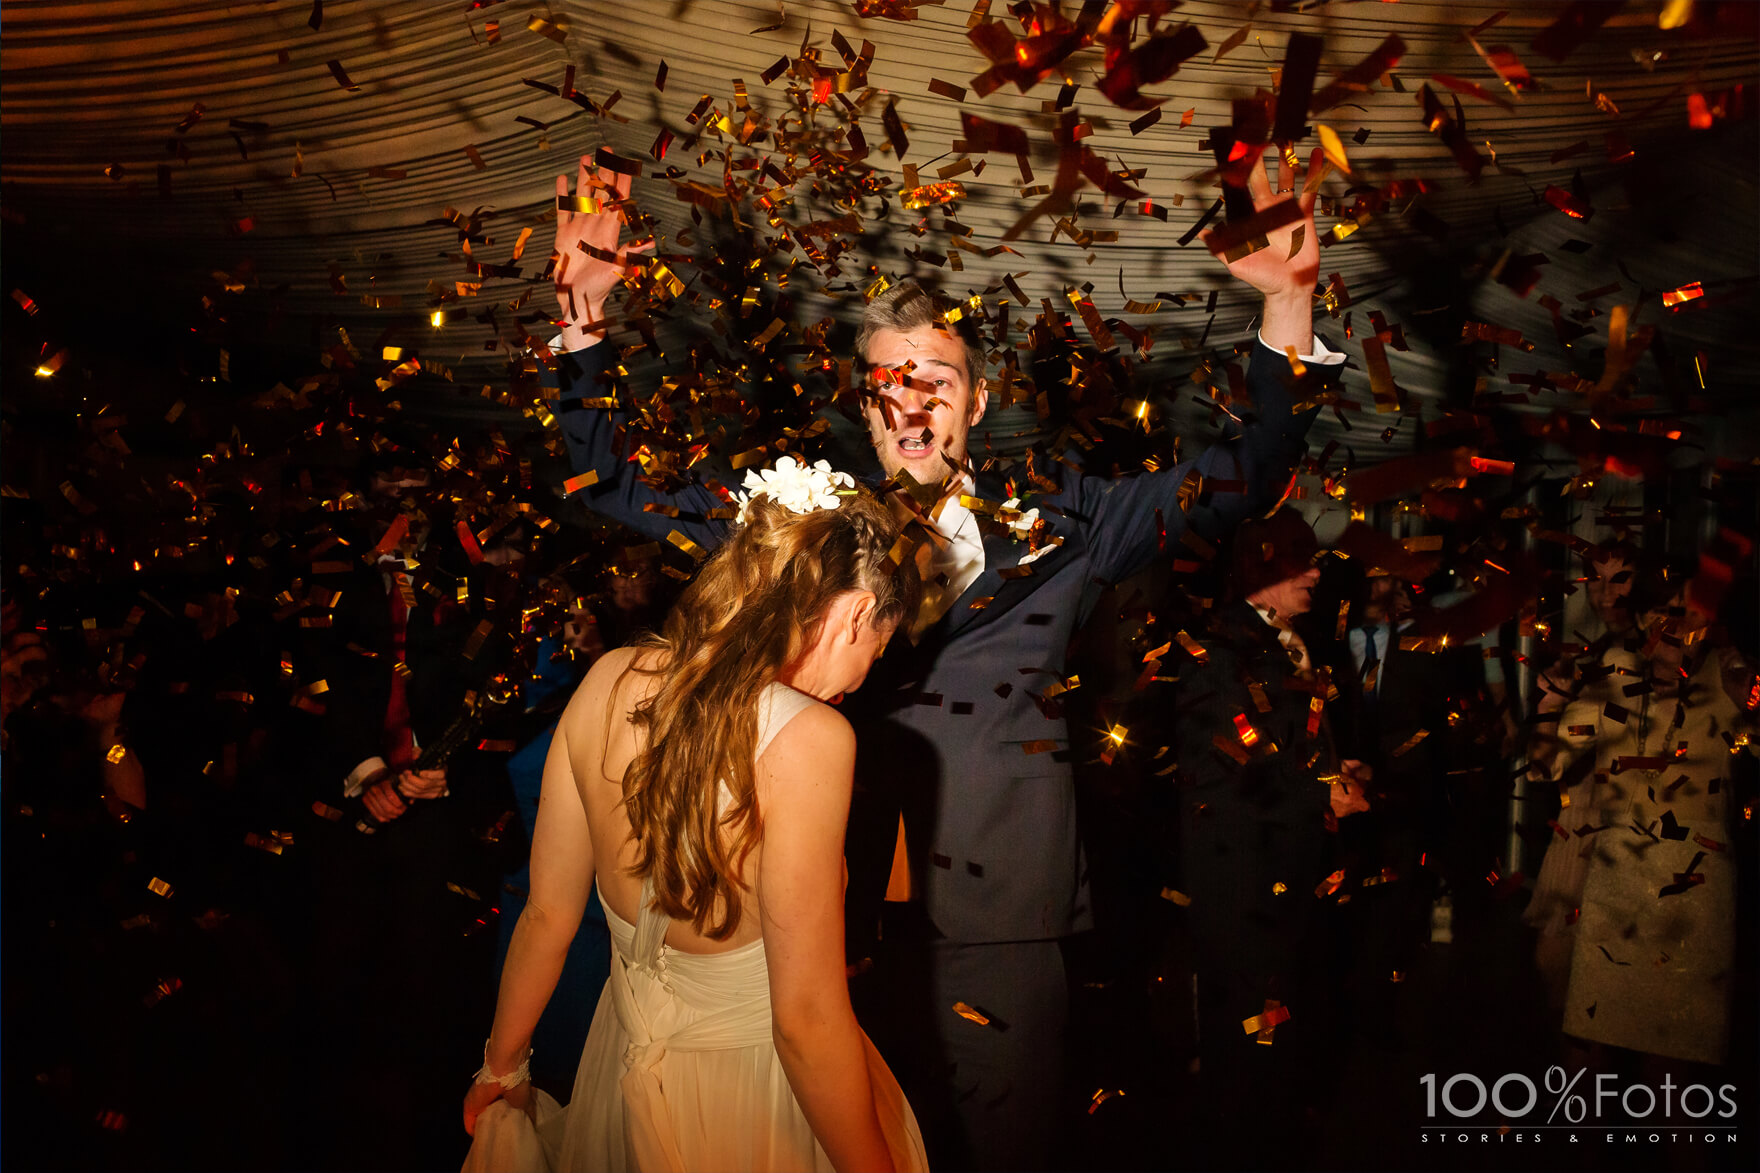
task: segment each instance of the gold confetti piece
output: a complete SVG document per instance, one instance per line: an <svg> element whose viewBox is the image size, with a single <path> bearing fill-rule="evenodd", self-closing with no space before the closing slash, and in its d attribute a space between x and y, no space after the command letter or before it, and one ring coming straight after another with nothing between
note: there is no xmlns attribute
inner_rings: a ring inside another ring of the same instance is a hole
<svg viewBox="0 0 1760 1173"><path fill-rule="evenodd" d="M354 84L338 59L332 59L327 62L327 67L340 86L347 92L358 92L359 87Z"/></svg>
<svg viewBox="0 0 1760 1173"><path fill-rule="evenodd" d="M169 898L173 892L172 885L155 876L151 878L147 886L150 891L162 897Z"/></svg>
<svg viewBox="0 0 1760 1173"><path fill-rule="evenodd" d="M673 530L668 533L666 540L674 546L689 555L694 559L700 561L708 555L698 544L677 530Z"/></svg>
<svg viewBox="0 0 1760 1173"><path fill-rule="evenodd" d="M926 207L944 205L953 201L966 198L966 193L963 185L955 181L949 181L904 190L899 193L902 206L908 210L918 210Z"/></svg>
<svg viewBox="0 0 1760 1173"><path fill-rule="evenodd" d="M447 890L467 898L474 901L480 901L481 897L474 891L464 887L454 882L449 881L445 883Z"/></svg>
<svg viewBox="0 0 1760 1173"><path fill-rule="evenodd" d="M1391 756L1397 759L1414 748L1429 735L1428 729L1420 729L1392 752Z"/></svg>
<svg viewBox="0 0 1760 1173"><path fill-rule="evenodd" d="M1164 887L1160 894L1161 898L1181 907L1189 907L1193 899L1188 895L1173 889Z"/></svg>
<svg viewBox="0 0 1760 1173"><path fill-rule="evenodd" d="M313 812L320 817L332 822L338 821L343 817L344 813L341 809L330 806L320 801L314 801L312 808Z"/></svg>
<svg viewBox="0 0 1760 1173"><path fill-rule="evenodd" d="M1092 1115L1107 1100L1114 1097L1122 1097L1126 1094L1122 1089L1114 1090L1100 1089L1095 1092L1091 1099L1087 1114Z"/></svg>
<svg viewBox="0 0 1760 1173"><path fill-rule="evenodd" d="M475 144L468 144L463 147L463 152L476 170L485 170L487 165L478 148Z"/></svg>
<svg viewBox="0 0 1760 1173"><path fill-rule="evenodd" d="M602 210L602 202L595 197L582 195L560 195L556 197L556 207L558 211L585 214L599 214Z"/></svg>
<svg viewBox="0 0 1760 1173"><path fill-rule="evenodd" d="M962 1001L954 1004L952 1008L955 1013L967 1020L981 1026L990 1026L992 1019Z"/></svg>
<svg viewBox="0 0 1760 1173"><path fill-rule="evenodd" d="M563 490L565 495L570 495L580 490L599 483L599 476L595 470L588 471L563 481Z"/></svg>
<svg viewBox="0 0 1760 1173"><path fill-rule="evenodd" d="M479 653L494 627L493 621L485 619L478 624L466 641L462 653L466 660L474 660Z"/></svg>
<svg viewBox="0 0 1760 1173"><path fill-rule="evenodd" d="M1034 740L1025 742L1022 747L1024 752L1029 755L1034 755L1042 753L1055 751L1058 743L1054 740Z"/></svg>
<svg viewBox="0 0 1760 1173"><path fill-rule="evenodd" d="M110 746L105 755L106 761L111 765L119 764L123 761L128 752L125 746L119 743Z"/></svg>
<svg viewBox="0 0 1760 1173"><path fill-rule="evenodd" d="M1309 113L1317 115L1343 102L1359 100L1375 81L1388 74L1404 55L1406 47L1399 35L1390 33L1372 54L1334 79L1328 86L1314 94L1309 105Z"/></svg>
<svg viewBox="0 0 1760 1173"><path fill-rule="evenodd" d="M1680 306L1704 296L1704 291L1701 282L1696 281L1662 293L1662 301L1664 306L1672 310L1678 310Z"/></svg>
<svg viewBox="0 0 1760 1173"><path fill-rule="evenodd" d="M529 31L535 32L559 44L565 44L568 31L566 21L560 20L554 22L534 13L528 20L527 27Z"/></svg>
<svg viewBox="0 0 1760 1173"><path fill-rule="evenodd" d="M243 838L246 845L280 857L283 851L283 844L273 839L264 837L252 832L247 832Z"/></svg>
<svg viewBox="0 0 1760 1173"><path fill-rule="evenodd" d="M1175 633L1175 638L1186 652L1200 663L1206 663L1208 659L1208 652L1191 636L1184 629Z"/></svg>
<svg viewBox="0 0 1760 1173"><path fill-rule="evenodd" d="M1330 127L1317 122L1315 126L1326 160L1345 174L1351 174L1351 169L1346 151L1337 133Z"/></svg>
<svg viewBox="0 0 1760 1173"><path fill-rule="evenodd" d="M165 999L183 988L181 979L173 977L160 981L142 1000L145 1007L152 1008Z"/></svg>
<svg viewBox="0 0 1760 1173"><path fill-rule="evenodd" d="M1250 21L1241 26L1227 37L1218 48L1213 60L1213 64L1217 62L1240 45L1250 34L1253 26Z"/></svg>
<svg viewBox="0 0 1760 1173"><path fill-rule="evenodd" d="M1277 1001L1267 999L1263 1013L1246 1019L1242 1021L1243 1033L1253 1034L1272 1030L1278 1025L1291 1019L1290 1010Z"/></svg>
<svg viewBox="0 0 1760 1173"><path fill-rule="evenodd" d="M1282 881L1276 881L1272 886L1272 891L1273 895L1280 896L1286 894L1288 890L1287 884Z"/></svg>
<svg viewBox="0 0 1760 1173"><path fill-rule="evenodd" d="M928 88L930 92L949 98L956 102L963 102L967 91L964 87L935 78L931 78Z"/></svg>

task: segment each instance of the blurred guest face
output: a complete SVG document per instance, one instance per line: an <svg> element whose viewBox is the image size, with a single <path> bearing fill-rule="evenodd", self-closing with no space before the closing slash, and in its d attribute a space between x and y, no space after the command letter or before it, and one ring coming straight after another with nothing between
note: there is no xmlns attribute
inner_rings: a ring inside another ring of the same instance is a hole
<svg viewBox="0 0 1760 1173"><path fill-rule="evenodd" d="M1412 605L1404 583L1400 580L1390 575L1371 580L1369 598L1365 609L1364 622L1378 624L1398 621L1410 613Z"/></svg>
<svg viewBox="0 0 1760 1173"><path fill-rule="evenodd" d="M370 484L371 495L385 497L400 497L415 489L427 488L431 481L431 472L424 468L411 468L396 467L374 472Z"/></svg>
<svg viewBox="0 0 1760 1173"><path fill-rule="evenodd" d="M1630 621L1620 604L1630 594L1632 587L1631 567L1620 557L1612 557L1591 566L1586 589L1589 602L1598 617L1610 627L1625 625Z"/></svg>
<svg viewBox="0 0 1760 1173"><path fill-rule="evenodd" d="M1271 610L1277 618L1287 620L1311 610L1313 589L1320 576L1319 567L1311 567L1297 575L1284 579L1265 588L1248 598L1248 603Z"/></svg>

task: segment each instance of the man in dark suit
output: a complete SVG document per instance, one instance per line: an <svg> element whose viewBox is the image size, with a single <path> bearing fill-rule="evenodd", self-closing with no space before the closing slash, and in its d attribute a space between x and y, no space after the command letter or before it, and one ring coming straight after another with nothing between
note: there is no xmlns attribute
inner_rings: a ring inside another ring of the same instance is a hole
<svg viewBox="0 0 1760 1173"><path fill-rule="evenodd" d="M1214 617L1197 662L1181 669L1174 707L1181 790L1181 891L1186 897L1196 991L1199 1082L1208 1127L1200 1141L1217 1145L1195 1164L1300 1165L1298 1141L1303 1112L1330 1080L1321 1061L1334 1037L1334 969L1325 899L1337 891L1332 824L1368 808L1362 793L1370 773L1360 760L1339 760L1326 722L1327 672L1318 671L1292 620L1307 612L1319 571L1312 563L1318 549L1308 523L1288 508L1240 527L1232 556L1227 605Z"/></svg>
<svg viewBox="0 0 1760 1173"><path fill-rule="evenodd" d="M867 423L883 472L895 482L937 487L923 511L931 598L849 706L858 734L858 794L849 838L851 939L871 935L894 854L902 858L917 912L892 915L889 930L869 980L891 1005L869 1022L906 1087L939 1167L1023 1168L1055 1163L1067 995L1059 940L1090 926L1066 721L1044 706L1046 684L1063 682L1065 649L1102 582L1116 582L1147 565L1188 526L1211 541L1277 502L1301 453L1312 412L1295 414L1292 404L1323 388L1339 362L1311 332L1311 295L1318 263L1310 197L1301 197L1306 236L1292 252L1292 226L1272 231L1268 246L1232 263L1230 270L1265 294L1265 310L1236 434L1176 468L1118 480L1068 474L1031 503L1013 502L998 478L970 468L965 439L987 408L986 358L972 312L906 282L873 299L858 336ZM706 549L721 540L726 525L706 516L726 503L699 484L659 495L617 454L618 413L580 404L613 393L601 374L617 361L582 322L598 322L620 269L594 257L619 256L615 216L559 214L557 247L568 266L558 296L567 324L561 337L562 420L576 474L594 474L584 503L661 540L674 530ZM1274 196L1261 163L1253 173L1252 194L1262 208L1294 188L1286 167ZM1183 501L1180 487L1201 475L1212 488ZM598 183L623 195L628 182L601 171ZM1284 355L1303 355L1307 374L1297 378ZM583 159L580 193L592 183ZM927 1053L900 1052L914 1041Z"/></svg>

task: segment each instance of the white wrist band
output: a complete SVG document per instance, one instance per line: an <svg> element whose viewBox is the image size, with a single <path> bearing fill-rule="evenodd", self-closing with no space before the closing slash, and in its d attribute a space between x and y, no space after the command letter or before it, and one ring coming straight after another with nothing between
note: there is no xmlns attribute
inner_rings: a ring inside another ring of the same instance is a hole
<svg viewBox="0 0 1760 1173"><path fill-rule="evenodd" d="M486 1040L484 1047L484 1063L475 1074L473 1082L477 1084L498 1084L505 1090L511 1090L519 1085L530 1081L530 1060L532 1051L528 1048L518 1067L513 1071L503 1075L496 1075L491 1071L488 1061L489 1042Z"/></svg>

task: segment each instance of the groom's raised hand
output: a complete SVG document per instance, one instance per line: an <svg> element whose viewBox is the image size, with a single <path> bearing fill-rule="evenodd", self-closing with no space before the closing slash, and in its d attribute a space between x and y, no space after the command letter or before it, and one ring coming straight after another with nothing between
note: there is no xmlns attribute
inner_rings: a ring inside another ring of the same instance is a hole
<svg viewBox="0 0 1760 1173"><path fill-rule="evenodd" d="M630 194L631 177L594 166L591 156L581 156L574 193L570 193L568 175L556 177L557 198L554 279L562 323L562 348L575 351L595 344L604 337L603 329L583 329L604 320L604 303L609 294L635 266L634 254L654 248L652 239L619 246L624 218L619 206Z"/></svg>
<svg viewBox="0 0 1760 1173"><path fill-rule="evenodd" d="M1232 275L1261 292L1265 301L1261 334L1267 344L1280 352L1293 345L1298 353L1308 353L1312 342L1312 297L1319 266L1319 241L1314 221L1315 191L1296 192L1296 173L1287 160L1279 155L1277 189L1270 186L1262 147L1248 175L1248 188L1256 213L1288 200L1296 200L1300 218L1265 232L1266 246L1230 261L1217 253ZM1326 164L1323 150L1313 150L1306 174L1310 177L1321 175ZM1200 236L1208 245L1216 230L1209 229Z"/></svg>

